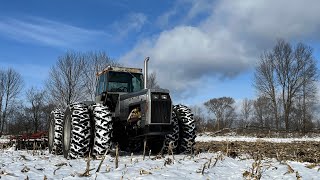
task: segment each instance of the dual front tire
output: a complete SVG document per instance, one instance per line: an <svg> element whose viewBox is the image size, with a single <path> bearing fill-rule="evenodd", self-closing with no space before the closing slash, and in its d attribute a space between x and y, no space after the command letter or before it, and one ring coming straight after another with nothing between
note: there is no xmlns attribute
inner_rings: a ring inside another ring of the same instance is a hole
<svg viewBox="0 0 320 180"><path fill-rule="evenodd" d="M196 131L195 123L191 109L184 105L178 104L180 105L174 105L172 109L172 120L171 122L173 130L172 133L169 134L165 136L164 144L163 146L162 153L165 153L170 151L169 149L177 153L187 154L189 153L193 153L193 148L195 144L195 136L196 138L195 129Z"/></svg>

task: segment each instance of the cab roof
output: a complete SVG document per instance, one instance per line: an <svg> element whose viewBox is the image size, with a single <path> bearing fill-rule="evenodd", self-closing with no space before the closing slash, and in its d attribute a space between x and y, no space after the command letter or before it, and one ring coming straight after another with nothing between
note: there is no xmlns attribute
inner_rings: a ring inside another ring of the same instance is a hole
<svg viewBox="0 0 320 180"><path fill-rule="evenodd" d="M102 74L103 74L109 71L122 72L138 73L142 73L142 69L138 68L134 68L120 67L114 67L108 66L108 67L97 73L96 75L99 76Z"/></svg>

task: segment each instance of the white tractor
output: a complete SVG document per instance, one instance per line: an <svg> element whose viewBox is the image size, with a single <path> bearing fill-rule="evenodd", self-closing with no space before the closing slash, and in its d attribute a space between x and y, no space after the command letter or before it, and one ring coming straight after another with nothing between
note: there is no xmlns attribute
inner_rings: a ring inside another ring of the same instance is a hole
<svg viewBox="0 0 320 180"><path fill-rule="evenodd" d="M147 89L147 83L148 65L149 57L144 60L144 77L141 69L135 68L113 67L108 67L97 74L98 82L96 88L96 97L95 102L86 101L71 104L64 110L57 109L53 111L49 131L49 152L56 154L62 154L67 158L73 158L82 157L91 152L93 156L104 154L107 149L111 149L113 145L118 144L121 150L134 152L142 150L143 141L146 141L148 148L154 153L163 153L168 150L169 143L176 153L188 153L192 152L195 141L195 123L190 109L183 105L172 105L172 101L168 90L164 89Z"/></svg>

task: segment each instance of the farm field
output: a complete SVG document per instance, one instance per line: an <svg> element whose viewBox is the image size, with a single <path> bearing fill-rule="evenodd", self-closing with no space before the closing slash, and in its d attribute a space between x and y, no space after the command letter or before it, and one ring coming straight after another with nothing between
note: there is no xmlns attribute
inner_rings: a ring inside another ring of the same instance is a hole
<svg viewBox="0 0 320 180"><path fill-rule="evenodd" d="M293 161L307 162L319 164L320 160L320 137L316 136L312 137L290 138L263 138L240 136L212 136L204 134L196 138L197 143L196 146L196 150L200 152L216 152L220 151L226 154L231 157L236 157L240 155L247 154L255 158L259 157L264 158L274 158L281 162L282 161L290 160Z"/></svg>
<svg viewBox="0 0 320 180"><path fill-rule="evenodd" d="M319 138L283 139L278 138L270 139L266 139L245 137L233 137L227 136L211 137L207 135L197 137L195 155L167 155L161 158L147 155L144 160L142 155L124 155L119 157L119 166L115 169L115 157L111 155L107 155L98 173L97 170L101 160L90 160L89 165L91 166L87 167L87 158L71 160L67 160L62 156L58 156L50 154L46 151L16 151L11 148L1 150L0 157L0 175L1 179L255 179L319 179L320 175L319 152L320 146L320 142ZM237 140L242 138L242 142Z"/></svg>

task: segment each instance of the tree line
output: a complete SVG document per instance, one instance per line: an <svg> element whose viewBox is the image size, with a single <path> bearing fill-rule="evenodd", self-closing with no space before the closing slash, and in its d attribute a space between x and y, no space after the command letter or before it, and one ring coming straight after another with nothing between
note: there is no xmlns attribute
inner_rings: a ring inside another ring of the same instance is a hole
<svg viewBox="0 0 320 180"><path fill-rule="evenodd" d="M224 128L243 128L251 126L258 127L262 129L275 130L296 131L307 132L316 128L320 128L319 123L318 109L319 101L317 95L317 86L319 74L313 54L312 48L300 42L294 46L283 40L278 40L273 49L266 51L261 55L255 70L253 82L253 86L258 94L257 98L252 100L244 99L241 106L237 112L234 99L231 97L221 97L208 100L204 105L210 114L209 122L204 123L204 117L203 113L199 107L194 107L194 112L198 120L199 127L207 128L211 126L212 129L218 130Z"/></svg>

